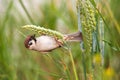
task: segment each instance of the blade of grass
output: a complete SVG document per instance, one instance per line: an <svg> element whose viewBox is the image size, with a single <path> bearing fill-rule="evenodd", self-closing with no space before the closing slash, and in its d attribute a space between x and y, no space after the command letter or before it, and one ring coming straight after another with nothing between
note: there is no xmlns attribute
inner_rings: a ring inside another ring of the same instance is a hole
<svg viewBox="0 0 120 80"><path fill-rule="evenodd" d="M41 70L38 70L38 74L39 73L43 75L46 74L44 75L48 75L61 78L62 76L55 73L49 72L49 73L45 71ZM65 78L65 77L64 76L64 78Z"/></svg>
<svg viewBox="0 0 120 80"><path fill-rule="evenodd" d="M86 68L84 56L84 43L82 41L80 44L80 47L82 51L82 61L84 74L84 79L87 80L86 72ZM82 31L82 27L80 17L81 19L80 14L80 1L78 0L77 4L78 2L77 9L78 21L78 29L81 33Z"/></svg>
<svg viewBox="0 0 120 80"><path fill-rule="evenodd" d="M87 80L87 77L86 72L87 74L86 70L85 57L83 51L82 52L82 61L84 74L84 80Z"/></svg>
<svg viewBox="0 0 120 80"><path fill-rule="evenodd" d="M110 17L114 24L120 35L120 27L117 21L114 17L114 15L108 3L109 2L105 2L106 7L110 16Z"/></svg>
<svg viewBox="0 0 120 80"><path fill-rule="evenodd" d="M66 72L68 80L70 80L70 72L67 66Z"/></svg>
<svg viewBox="0 0 120 80"><path fill-rule="evenodd" d="M64 48L68 51L72 65L73 71L75 78L75 80L78 80L78 77L75 65L73 57L70 46L68 43L65 43L66 48L65 46ZM68 71L69 71L69 70L68 69Z"/></svg>
<svg viewBox="0 0 120 80"><path fill-rule="evenodd" d="M56 67L61 71L61 69L64 73L64 70L66 75L65 76L67 80L70 80L70 72L67 65L64 63L64 60L62 60L63 58L63 56L59 54L58 55L61 59L60 61L59 61L54 58L55 57L48 54L45 55L48 56L53 62ZM63 68L61 68L61 64L63 67ZM64 67L66 69L63 69Z"/></svg>
<svg viewBox="0 0 120 80"><path fill-rule="evenodd" d="M11 52L11 47L10 47L12 42L12 32L10 35L11 37L9 38L7 38L6 34L6 30L7 32L12 31L13 28L11 27L8 27L6 26L9 24L9 26L10 26L12 25L8 23L10 22L11 21L10 18L11 20L10 16L12 16L10 14L13 8L13 4L14 6L13 1L14 0L7 1L9 2L9 3L5 5L9 5L8 6L5 12L5 16L3 16L3 21L1 25L0 26L0 34L1 34L0 38L1 42L0 47L1 51L0 58L0 64L2 64L0 67L1 68L0 72L2 72L2 75L6 75L7 76L2 79L14 80L15 78L15 70L13 70L13 66L10 64L12 64L12 60L10 52ZM11 40L9 40L10 38Z"/></svg>
<svg viewBox="0 0 120 80"><path fill-rule="evenodd" d="M57 60L52 56L48 54L45 55L49 57L48 58L52 59L51 60L57 68L61 71L61 67L58 60Z"/></svg>
<svg viewBox="0 0 120 80"><path fill-rule="evenodd" d="M73 58L72 53L70 49L68 49L69 55L70 53L70 57L72 64L73 70L74 72L75 80L78 80L77 71L76 72L75 64Z"/></svg>
<svg viewBox="0 0 120 80"><path fill-rule="evenodd" d="M27 16L32 24L36 24L35 23L27 10L25 6L26 5L24 5L22 0L19 0L20 3L22 7L27 15Z"/></svg>
<svg viewBox="0 0 120 80"><path fill-rule="evenodd" d="M120 48L113 45L112 42L106 41L108 40L103 40L105 43L109 45L112 49L116 51L120 51Z"/></svg>
<svg viewBox="0 0 120 80"><path fill-rule="evenodd" d="M13 0L11 0L8 7L6 11L6 14L4 18L3 22L0 28L0 33L2 29L3 31L4 29L6 24L9 18L9 15L12 9L13 5Z"/></svg>

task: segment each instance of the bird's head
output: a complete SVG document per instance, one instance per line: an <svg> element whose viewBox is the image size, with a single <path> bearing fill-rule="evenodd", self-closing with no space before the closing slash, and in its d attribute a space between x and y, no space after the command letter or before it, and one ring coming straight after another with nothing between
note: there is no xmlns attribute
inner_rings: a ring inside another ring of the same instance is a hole
<svg viewBox="0 0 120 80"><path fill-rule="evenodd" d="M27 36L27 37L24 42L25 47L29 49L33 49L35 45L37 40L36 41L35 35L36 34L32 35Z"/></svg>

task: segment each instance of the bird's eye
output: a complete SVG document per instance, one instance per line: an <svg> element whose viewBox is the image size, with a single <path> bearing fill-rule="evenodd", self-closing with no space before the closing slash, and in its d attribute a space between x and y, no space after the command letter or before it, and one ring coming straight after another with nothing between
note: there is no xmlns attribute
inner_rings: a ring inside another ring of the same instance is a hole
<svg viewBox="0 0 120 80"><path fill-rule="evenodd" d="M28 45L32 45L32 44L31 40L28 44Z"/></svg>

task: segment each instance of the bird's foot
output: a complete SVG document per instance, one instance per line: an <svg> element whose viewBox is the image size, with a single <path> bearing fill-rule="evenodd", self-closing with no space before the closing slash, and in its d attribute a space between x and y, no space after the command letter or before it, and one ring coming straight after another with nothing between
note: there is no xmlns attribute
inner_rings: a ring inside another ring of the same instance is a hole
<svg viewBox="0 0 120 80"><path fill-rule="evenodd" d="M63 46L63 41L59 39L59 41L56 37L55 39L56 41L59 46Z"/></svg>

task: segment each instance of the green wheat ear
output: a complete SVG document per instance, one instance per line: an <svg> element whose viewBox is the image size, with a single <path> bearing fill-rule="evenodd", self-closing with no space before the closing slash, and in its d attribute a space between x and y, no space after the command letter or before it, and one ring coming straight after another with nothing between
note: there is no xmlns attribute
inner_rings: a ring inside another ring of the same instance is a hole
<svg viewBox="0 0 120 80"><path fill-rule="evenodd" d="M95 14L96 13L94 9L89 0L83 0L85 1L81 0L78 0L77 7L78 10L78 6L80 6L80 11L81 19L81 23L83 27L82 28L83 37L85 52L88 54L90 54L92 49L92 40L93 36L92 38L93 34L92 35L93 31L97 30L96 29L96 25ZM80 5L78 5L79 3Z"/></svg>
<svg viewBox="0 0 120 80"><path fill-rule="evenodd" d="M46 35L54 37L58 39L63 39L63 34L59 32L49 29L46 29L46 28L34 25L26 25L21 27L24 29L25 29L36 32L40 35Z"/></svg>

